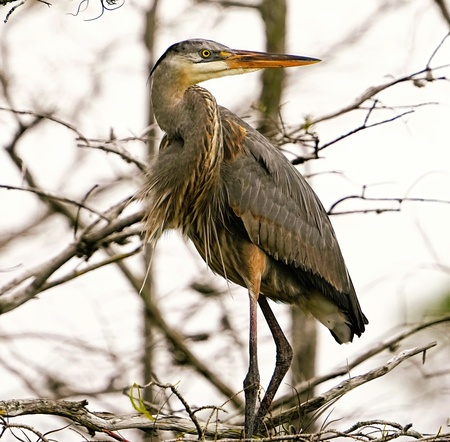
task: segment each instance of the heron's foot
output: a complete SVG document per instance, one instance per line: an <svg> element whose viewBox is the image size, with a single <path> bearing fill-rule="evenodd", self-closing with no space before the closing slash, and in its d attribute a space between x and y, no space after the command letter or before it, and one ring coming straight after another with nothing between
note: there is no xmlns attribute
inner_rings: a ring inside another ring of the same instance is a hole
<svg viewBox="0 0 450 442"><path fill-rule="evenodd" d="M256 405L258 397L259 387L259 374L257 370L249 370L246 377L244 381L245 403L245 438L250 438L253 436L254 432L257 414Z"/></svg>

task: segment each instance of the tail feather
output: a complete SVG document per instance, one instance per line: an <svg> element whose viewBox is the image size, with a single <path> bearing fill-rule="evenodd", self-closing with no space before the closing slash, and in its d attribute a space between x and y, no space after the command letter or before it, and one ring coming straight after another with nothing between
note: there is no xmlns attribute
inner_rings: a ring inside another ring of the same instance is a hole
<svg viewBox="0 0 450 442"><path fill-rule="evenodd" d="M365 328L364 324L369 323L359 307L358 312L362 317L356 318L355 312L351 315L324 295L317 291L307 298L302 300L301 307L308 311L320 322L329 329L333 337L339 344L351 342L355 334L359 336L364 332Z"/></svg>

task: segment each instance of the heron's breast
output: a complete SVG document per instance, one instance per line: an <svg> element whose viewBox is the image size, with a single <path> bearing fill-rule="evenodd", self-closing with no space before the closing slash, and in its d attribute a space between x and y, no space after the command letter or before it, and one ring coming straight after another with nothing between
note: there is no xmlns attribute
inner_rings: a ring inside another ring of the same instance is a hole
<svg viewBox="0 0 450 442"><path fill-rule="evenodd" d="M247 251L248 247L254 245L237 230L232 231L225 227L219 222L208 226L204 223L203 228L197 229L192 229L187 233L201 256L213 272L243 287L247 287L246 279L248 274L249 262L252 262Z"/></svg>

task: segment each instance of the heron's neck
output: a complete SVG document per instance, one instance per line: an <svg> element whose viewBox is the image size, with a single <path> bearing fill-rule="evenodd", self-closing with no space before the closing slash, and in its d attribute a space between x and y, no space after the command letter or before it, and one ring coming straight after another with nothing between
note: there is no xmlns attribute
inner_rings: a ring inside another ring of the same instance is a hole
<svg viewBox="0 0 450 442"><path fill-rule="evenodd" d="M198 122L194 127L193 124L200 120L203 126L209 123L211 119L215 117L214 112L217 106L214 97L206 90L197 86L189 85L184 74L171 71L165 71L163 76L158 70L154 74L152 85L152 102L154 114L160 128L166 132L169 136L173 135L190 136L197 129L201 129Z"/></svg>
<svg viewBox="0 0 450 442"><path fill-rule="evenodd" d="M196 162L196 159L203 162L202 168L211 168L222 155L222 131L218 107L214 98L210 92L198 86L188 86L181 75L175 76L168 75L162 76L155 72L152 88L152 101L155 117L161 129L167 133L168 137L183 141L184 150L182 154L188 158L190 163Z"/></svg>
<svg viewBox="0 0 450 442"><path fill-rule="evenodd" d="M190 222L194 212L198 214L202 210L193 210L202 207L209 207L212 201L217 199L221 165L223 157L222 134L222 129L218 106L212 94L205 89L197 86L183 87L182 82L176 81L169 77L162 78L157 75L153 78L152 100L155 116L160 128L166 132L168 137L160 156L162 162L166 158L171 157L171 176L161 180L170 183L171 188L169 192L173 199L175 218L184 220L181 225ZM198 220L197 225L202 223Z"/></svg>
<svg viewBox="0 0 450 442"><path fill-rule="evenodd" d="M154 114L160 128L170 136L176 130L180 122L181 115L184 96L187 87L182 79L182 75L177 75L168 69L163 74L156 69L152 79L152 86L151 97Z"/></svg>

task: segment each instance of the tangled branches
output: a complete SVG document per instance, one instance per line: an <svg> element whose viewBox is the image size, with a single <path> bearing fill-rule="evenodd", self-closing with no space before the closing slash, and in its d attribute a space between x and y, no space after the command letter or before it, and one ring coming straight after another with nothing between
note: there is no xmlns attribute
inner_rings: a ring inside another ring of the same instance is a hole
<svg viewBox="0 0 450 442"><path fill-rule="evenodd" d="M22 424L12 424L10 419L33 414L45 415L47 414L60 416L87 429L92 434L98 432L108 434L116 440L126 440L114 432L129 429L135 429L177 433L185 435L175 440L193 440L187 435L197 435L199 440L219 439L231 441L242 438L242 423L236 424L228 423L222 414L219 419L219 412L223 411L225 405L218 407L202 407L213 408L207 421L201 422L195 415L198 410L193 411L181 395L173 385L164 385L157 382L153 382L145 387L155 386L163 390L168 389L177 396L185 409L188 418L168 415L162 412L152 417L146 409L141 409L141 414L125 415L117 415L106 412L95 412L88 410L86 400L77 402L42 399L16 400L0 401L0 421L3 426L3 432L8 429L20 427ZM326 441L345 436L358 441L391 440L401 436L408 436L419 441L440 441L449 440L450 434L439 430L433 435L424 435L412 429L412 423L405 426L397 423L375 420L356 423L346 430L341 430L326 428L314 434L306 434L300 429L296 430L293 424L303 414L325 410L345 394L364 384L387 374L409 358L421 354L424 362L426 352L435 346L435 341L418 347L402 351L382 365L358 376L350 377L322 394L286 411L274 412L265 421L265 431L260 440L265 441L287 440L316 441ZM450 322L450 316L415 327L401 336L405 336L418 330L430 327L443 321ZM360 361L373 354L375 348L371 348ZM22 428L40 434L38 430L22 426ZM145 406L139 393L139 405ZM129 394L133 395L134 386Z"/></svg>

